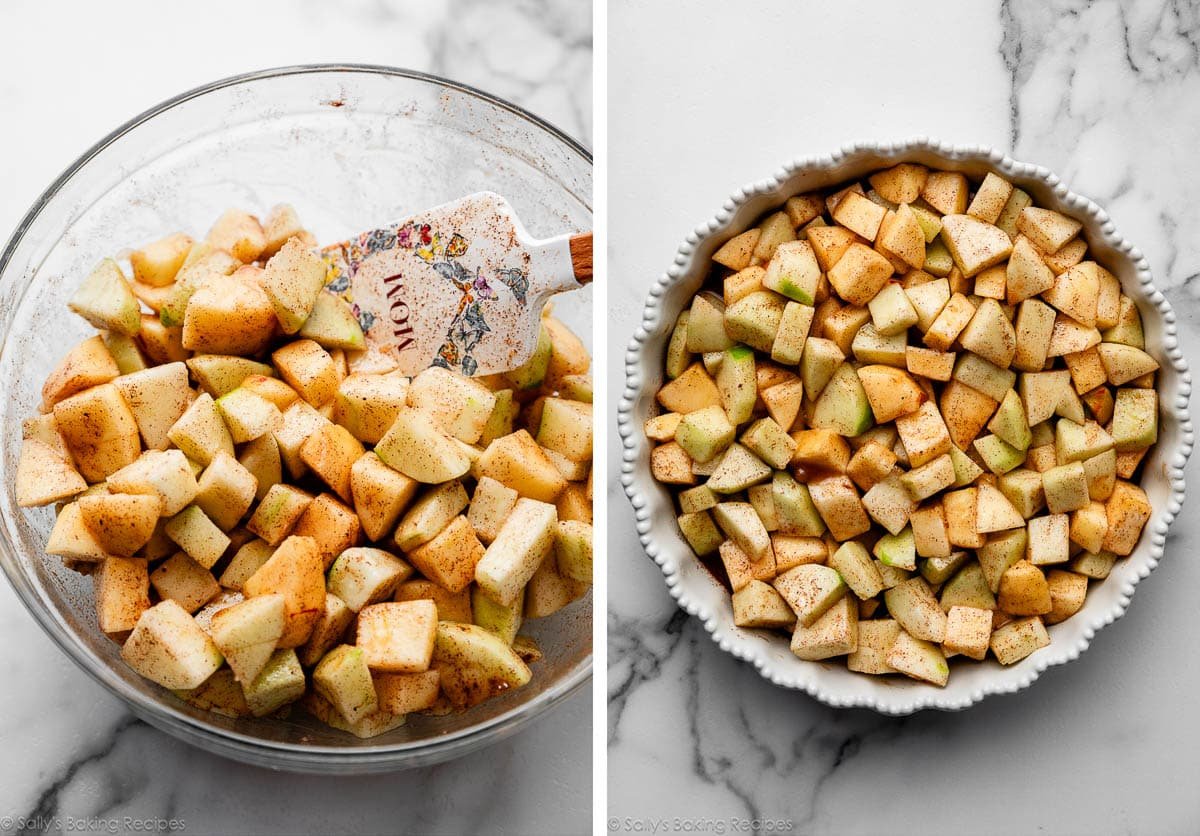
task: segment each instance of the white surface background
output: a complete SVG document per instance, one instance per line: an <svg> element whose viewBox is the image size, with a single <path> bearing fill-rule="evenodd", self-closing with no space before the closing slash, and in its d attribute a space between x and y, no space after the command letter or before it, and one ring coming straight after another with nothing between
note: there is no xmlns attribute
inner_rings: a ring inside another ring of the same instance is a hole
<svg viewBox="0 0 1200 836"><path fill-rule="evenodd" d="M0 29L6 41L0 59L0 239L6 236L49 182L83 151L122 122L169 96L214 79L264 67L327 60L393 64L449 76L518 102L591 145L591 6L586 0L403 2L352 0L337 3L217 0L196 4L145 2L71 3L54 0L20 0L0 4ZM70 818L118 820L126 816L183 819L186 834L285 833L577 833L591 830L591 694L580 693L515 737L465 759L425 770L368 778L294 776L246 767L194 750L133 719L118 702L62 656L25 612L6 583L0 587L0 833L8 832L5 817L42 816L67 830Z"/></svg>
<svg viewBox="0 0 1200 836"><path fill-rule="evenodd" d="M990 144L1057 171L1073 188L1107 206L1119 230L1143 249L1180 319L1184 349L1196 358L1200 263L1197 148L1200 144L1200 16L1195 2L1056 0L812 3L703 0L680 5L619 0L609 10L610 301L613 342L608 380L615 402L623 385L622 348L638 324L647 287L670 263L685 234L714 214L734 188L772 174L783 162L860 139L889 140L925 134L953 142ZM1200 723L1194 708L1200 677L1192 634L1200 567L1195 559L1196 515L1184 509L1159 570L1141 584L1126 617L1102 631L1079 661L1048 671L1023 694L991 698L966 712L887 719L866 711L832 711L802 694L778 689L718 649L698 624L676 609L657 568L639 548L628 503L615 479L610 480L609 832L738 832L734 825L753 819L795 834L1194 833L1200 831ZM609 449L610 473L619 473L619 452Z"/></svg>

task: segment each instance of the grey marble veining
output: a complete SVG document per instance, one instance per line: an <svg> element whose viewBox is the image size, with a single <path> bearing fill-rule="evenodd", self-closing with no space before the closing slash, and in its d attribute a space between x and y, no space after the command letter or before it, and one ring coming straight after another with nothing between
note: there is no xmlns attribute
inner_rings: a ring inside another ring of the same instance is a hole
<svg viewBox="0 0 1200 836"><path fill-rule="evenodd" d="M385 0L237 2L218 0L199 6L137 0L117 5L54 2L3 4L0 27L9 36L0 59L0 109L7 126L0 141L0 233L5 237L45 186L73 159L116 125L166 97L216 78L268 66L334 60L407 66L453 77L520 103L590 146L591 142L591 8L587 2L451 0L413 4ZM464 759L423 770L366 778L299 776L243 766L193 749L132 718L120 703L69 662L38 629L5 582L0 584L0 671L0 833L12 832L22 816L30 820L29 831L62 831L111 822L124 833L123 818L179 820L187 834L394 833L580 833L591 829L591 698L582 692L514 737ZM144 28L153 19L157 35Z"/></svg>
<svg viewBox="0 0 1200 836"><path fill-rule="evenodd" d="M821 153L856 139L884 140L919 135L1007 148L1015 158L1045 165L1108 208L1118 229L1145 251L1180 320L1185 351L1194 358L1199 340L1197 194L1200 190L1200 16L1191 2L868 2L822 5L769 2L738 6L706 0L679 10L625 0L610 5L610 191L612 339L627 339L637 325L648 284L669 265L679 242L739 185L762 177L792 157ZM609 713L609 832L734 832L749 819L782 832L813 834L1188 834L1200 831L1200 807L1191 778L1200 770L1200 722L1192 708L1200 677L1190 636L1200 569L1193 558L1198 525L1187 509L1172 529L1165 561L1139 587L1126 617L1102 631L1079 661L1046 672L1031 688L952 715L928 712L901 719L827 708L804 695L777 688L715 646L698 622L676 609L658 570L639 548L628 503L617 483L610 485ZM613 393L623 388L623 367L615 362L607 377ZM609 450L609 467L619 473L620 455Z"/></svg>

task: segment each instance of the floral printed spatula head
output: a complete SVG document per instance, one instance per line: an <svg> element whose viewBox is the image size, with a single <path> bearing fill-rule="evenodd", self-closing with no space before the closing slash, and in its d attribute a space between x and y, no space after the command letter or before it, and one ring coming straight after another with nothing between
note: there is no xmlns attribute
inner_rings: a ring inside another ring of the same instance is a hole
<svg viewBox="0 0 1200 836"><path fill-rule="evenodd" d="M414 374L436 364L470 376L499 373L517 368L531 358L537 344L541 311L549 296L587 284L592 280L592 233L567 234L546 240L533 240L502 196L482 191L321 250L329 266L326 289L348 301L363 330L368 350L389 357L403 374Z"/></svg>

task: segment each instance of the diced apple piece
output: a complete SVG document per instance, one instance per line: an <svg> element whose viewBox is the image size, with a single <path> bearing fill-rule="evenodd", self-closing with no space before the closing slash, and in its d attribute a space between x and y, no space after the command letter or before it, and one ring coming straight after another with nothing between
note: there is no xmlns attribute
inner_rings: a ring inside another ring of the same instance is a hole
<svg viewBox="0 0 1200 836"><path fill-rule="evenodd" d="M896 419L896 427L910 463L913 467L918 467L948 452L951 442L947 427L936 405L926 400L915 412L901 416Z"/></svg>
<svg viewBox="0 0 1200 836"><path fill-rule="evenodd" d="M195 689L213 674L222 664L222 656L211 639L179 604L171 600L166 600L144 611L122 649L122 657L139 674L165 687L173 689Z"/></svg>
<svg viewBox="0 0 1200 836"><path fill-rule="evenodd" d="M1160 365L1150 355L1138 348L1124 344L1104 342L1097 347L1110 385L1120 386L1158 369Z"/></svg>
<svg viewBox="0 0 1200 836"><path fill-rule="evenodd" d="M86 490L88 486L85 480L57 450L35 438L25 438L22 443L15 481L18 506L33 507L47 505L76 495Z"/></svg>
<svg viewBox="0 0 1200 836"><path fill-rule="evenodd" d="M364 649L348 645L340 645L326 655L318 664L313 673L313 689L319 695L329 701L347 722L353 723L378 710L377 697L367 661L367 653Z"/></svg>
<svg viewBox="0 0 1200 836"><path fill-rule="evenodd" d="M528 667L502 638L483 628L472 624L449 623L444 621L437 625L436 640L432 661L432 667L439 672L442 690L453 706L464 708L474 705L507 690L525 685L532 675Z"/></svg>
<svg viewBox="0 0 1200 836"><path fill-rule="evenodd" d="M792 459L796 448L796 442L777 424L771 418L762 418L750 426L743 434L740 440L742 445L755 454L773 468L784 469Z"/></svg>
<svg viewBox="0 0 1200 836"><path fill-rule="evenodd" d="M858 598L865 600L875 596L884 589L884 584L879 572L866 549L857 541L851 541L842 544L829 560L829 566L835 569Z"/></svg>
<svg viewBox="0 0 1200 836"><path fill-rule="evenodd" d="M917 327L923 332L927 332L938 318L951 298L949 284L945 278L917 285L909 285L905 287L905 293L918 316Z"/></svg>
<svg viewBox="0 0 1200 836"><path fill-rule="evenodd" d="M1022 211L1017 222L1017 229L1029 238L1043 252L1054 253L1076 236L1082 227L1080 222L1052 210L1030 206Z"/></svg>
<svg viewBox="0 0 1200 836"><path fill-rule="evenodd" d="M747 585L733 594L732 603L735 624L740 627L753 628L773 628L790 629L796 621L796 616L787 603L777 591L768 584L759 580L751 580Z"/></svg>
<svg viewBox="0 0 1200 836"><path fill-rule="evenodd" d="M1025 525L1025 519L1002 492L993 486L983 483L978 488L976 515L976 529L983 534L1017 528Z"/></svg>
<svg viewBox="0 0 1200 836"><path fill-rule="evenodd" d="M996 602L981 565L977 562L968 562L948 581L943 585L940 596L940 604L948 613L953 606L973 607L990 611L995 609Z"/></svg>
<svg viewBox="0 0 1200 836"><path fill-rule="evenodd" d="M884 597L889 613L901 626L905 631L914 637L927 641L940 643L945 638L946 616L933 595L927 582L922 578L914 578L885 591Z"/></svg>
<svg viewBox="0 0 1200 836"><path fill-rule="evenodd" d="M373 676L380 711L399 716L428 709L435 704L440 693L440 675L435 669L418 673L396 674L377 674Z"/></svg>
<svg viewBox="0 0 1200 836"><path fill-rule="evenodd" d="M724 328L729 337L736 342L740 342L758 350L769 353L775 340L786 303L786 298L770 291L758 291L748 295L727 308L724 314Z"/></svg>
<svg viewBox="0 0 1200 836"><path fill-rule="evenodd" d="M908 373L895 367L883 365L868 365L858 369L858 378L867 397L876 422L881 423L889 422L900 416L915 412L925 398L924 393Z"/></svg>
<svg viewBox="0 0 1200 836"><path fill-rule="evenodd" d="M56 425L67 446L80 474L89 482L99 482L134 461L142 450L135 417L114 385L106 382L85 390L56 403L53 409Z"/></svg>
<svg viewBox="0 0 1200 836"><path fill-rule="evenodd" d="M218 561L230 544L229 537L196 505L191 505L167 521L164 530L168 537L193 559L207 570Z"/></svg>
<svg viewBox="0 0 1200 836"><path fill-rule="evenodd" d="M884 480L892 471L898 458L890 449L872 440L855 452L845 469L846 473L861 490L868 491L875 485Z"/></svg>
<svg viewBox="0 0 1200 836"><path fill-rule="evenodd" d="M726 451L713 471L707 483L708 487L715 492L723 494L735 493L771 478L772 471L770 467L741 444L734 443Z"/></svg>
<svg viewBox="0 0 1200 836"><path fill-rule="evenodd" d="M324 567L315 539L303 536L291 536L283 542L268 561L243 583L243 592L248 597L276 593L282 594L286 600L286 620L284 632L278 644L279 648L293 648L304 644L324 609L325 586Z"/></svg>
<svg viewBox="0 0 1200 836"><path fill-rule="evenodd" d="M282 595L272 594L251 598L220 611L213 616L211 630L212 639L226 659L238 682L252 684L268 663L283 632L285 620L285 601Z"/></svg>
<svg viewBox="0 0 1200 836"><path fill-rule="evenodd" d="M771 358L777 362L792 365L798 364L802 356L805 343L809 334L814 315L814 309L808 305L790 301L785 306L771 350Z"/></svg>
<svg viewBox="0 0 1200 836"><path fill-rule="evenodd" d="M842 435L851 437L859 435L870 427L873 419L870 404L857 373L852 365L843 363L835 372L828 385L823 388L814 408L811 423L813 427L831 429Z"/></svg>
<svg viewBox="0 0 1200 836"><path fill-rule="evenodd" d="M875 173L868 178L871 185L881 196L893 203L902 204L911 203L919 197L925 185L929 172L925 166L911 163L901 163L890 168Z"/></svg>
<svg viewBox="0 0 1200 836"><path fill-rule="evenodd" d="M1040 617L1013 620L1005 624L993 632L990 642L991 650L1002 665L1014 664L1037 650L1048 645L1050 640Z"/></svg>
<svg viewBox="0 0 1200 836"><path fill-rule="evenodd" d="M977 660L982 660L987 655L992 629L992 614L990 610L971 607L955 606L948 611L946 634L943 643L944 650L951 653L960 653Z"/></svg>
<svg viewBox="0 0 1200 836"><path fill-rule="evenodd" d="M433 601L420 600L405 602L391 602L372 604L363 608L358 617L356 645L362 650L364 660L371 670L390 673L411 673L425 671L430 667L437 630L437 607Z"/></svg>
<svg viewBox="0 0 1200 836"><path fill-rule="evenodd" d="M740 270L749 265L756 245L759 239L761 232L757 227L734 237L721 246L712 257L715 262L734 270Z"/></svg>
<svg viewBox="0 0 1200 836"><path fill-rule="evenodd" d="M72 348L48 376L42 388L42 409L48 412L59 402L92 387L107 383L117 378L122 371L100 335L85 340Z"/></svg>
<svg viewBox="0 0 1200 836"><path fill-rule="evenodd" d="M937 315L924 334L923 341L932 350L943 352L949 350L964 329L975 315L975 307L966 296L956 292L949 300Z"/></svg>
<svg viewBox="0 0 1200 836"><path fill-rule="evenodd" d="M475 580L500 604L510 604L525 586L543 560L552 551L557 518L554 506L523 497L517 504L494 541L488 547L475 568Z"/></svg>
<svg viewBox="0 0 1200 836"><path fill-rule="evenodd" d="M793 633L790 648L798 658L815 661L853 653L858 647L858 603L849 596L843 595L810 624L797 623Z"/></svg>
<svg viewBox="0 0 1200 836"><path fill-rule="evenodd" d="M80 497L77 503L83 521L101 548L108 554L127 557L133 555L150 539L158 522L161 504L157 495L101 494Z"/></svg>
<svg viewBox="0 0 1200 836"><path fill-rule="evenodd" d="M414 409L405 408L398 413L395 422L375 448L375 453L387 464L410 478L422 483L438 483L453 480L466 474L470 467L470 462L450 439L439 431L427 415ZM488 448L490 452L499 441ZM537 446L530 437L529 442Z"/></svg>
<svg viewBox="0 0 1200 836"><path fill-rule="evenodd" d="M1054 310L1037 299L1028 299L1021 303L1016 320L1016 347L1012 362L1013 367L1026 372L1038 372L1044 367L1047 357L1055 322Z"/></svg>
<svg viewBox="0 0 1200 836"><path fill-rule="evenodd" d="M101 261L73 293L68 303L68 307L98 329L129 335L137 334L141 326L140 305L119 265L110 257Z"/></svg>
<svg viewBox="0 0 1200 836"><path fill-rule="evenodd" d="M815 564L798 565L773 579L773 585L797 615L799 625L810 626L847 593L847 586L837 571L829 567Z"/></svg>
<svg viewBox="0 0 1200 836"><path fill-rule="evenodd" d="M1061 570L1051 570L1047 575L1047 583L1050 589L1052 608L1043 618L1046 624L1056 624L1069 618L1081 609L1085 600L1088 586L1088 578L1084 575Z"/></svg>
<svg viewBox="0 0 1200 836"><path fill-rule="evenodd" d="M1152 389L1141 389L1123 388L1117 390L1112 417L1112 436L1115 448L1119 452L1139 451L1150 447L1157 441L1158 429L1157 404L1157 393Z"/></svg>
<svg viewBox="0 0 1200 836"><path fill-rule="evenodd" d="M870 520L853 484L846 476L828 476L812 482L808 486L812 501L833 536L840 541L849 540L867 531L870 526Z"/></svg>
<svg viewBox="0 0 1200 836"><path fill-rule="evenodd" d="M1023 528L990 535L986 544L977 550L977 556L989 588L993 594L999 591L1004 573L1011 567L1024 558L1028 540L1027 529Z"/></svg>
<svg viewBox="0 0 1200 836"><path fill-rule="evenodd" d="M807 241L790 241L778 245L767 267L762 283L765 288L776 292L805 305L813 305L821 271L811 244Z"/></svg>
<svg viewBox="0 0 1200 836"><path fill-rule="evenodd" d="M1018 560L1001 574L998 592L998 605L1001 610L1012 615L1021 616L1046 614L1052 609L1049 588L1042 570L1028 560ZM1032 534L1030 540L1031 548L1034 542Z"/></svg>
<svg viewBox="0 0 1200 836"><path fill-rule="evenodd" d="M69 561L83 563L96 563L104 560L109 556L85 524L77 502L73 502L64 506L59 513L46 543L45 550L48 554L58 555Z"/></svg>
<svg viewBox="0 0 1200 836"><path fill-rule="evenodd" d="M941 219L942 225L941 237L945 242L952 256L966 278L971 278L983 270L1007 259L1012 251L1012 243L1007 234L996 227L969 215L957 214L947 214Z"/></svg>
<svg viewBox="0 0 1200 836"><path fill-rule="evenodd" d="M874 554L884 566L911 571L916 569L916 550L914 533L912 527L906 527L897 534L886 534L877 541L874 550Z"/></svg>
<svg viewBox="0 0 1200 836"><path fill-rule="evenodd" d="M1064 514L1086 506L1089 500L1088 484L1086 475L1082 462L1075 461L1052 468L1042 474L1046 503L1051 514Z"/></svg>
<svg viewBox="0 0 1200 836"><path fill-rule="evenodd" d="M1150 517L1152 509L1145 493L1140 487L1118 479L1106 504L1108 526L1103 545L1104 550L1120 556L1130 555L1140 536L1143 528Z"/></svg>
<svg viewBox="0 0 1200 836"><path fill-rule="evenodd" d="M852 243L846 251L827 272L830 283L841 298L855 305L866 305L878 292L894 272L892 265L887 259L864 244Z"/></svg>
<svg viewBox="0 0 1200 836"><path fill-rule="evenodd" d="M1012 361L1016 350L1016 334L1011 324L998 303L992 299L985 299L976 310L972 318L959 336L959 340L964 349L982 357L997 366L1007 368Z"/></svg>
<svg viewBox="0 0 1200 836"><path fill-rule="evenodd" d="M850 670L861 673L876 674L893 673L894 669L887 663L886 659L893 645L901 633L901 628L893 619L869 620L858 621L858 648L847 656L847 666Z"/></svg>
<svg viewBox="0 0 1200 836"><path fill-rule="evenodd" d="M134 629L142 614L150 608L149 591L149 579L146 560L138 558L108 557L97 568L93 578L93 585L98 625L102 631L111 635Z"/></svg>
<svg viewBox="0 0 1200 836"><path fill-rule="evenodd" d="M1117 324L1103 331L1102 336L1103 341L1107 343L1122 344L1141 349L1145 348L1144 333L1139 312L1134 302L1127 296L1121 294L1118 307Z"/></svg>

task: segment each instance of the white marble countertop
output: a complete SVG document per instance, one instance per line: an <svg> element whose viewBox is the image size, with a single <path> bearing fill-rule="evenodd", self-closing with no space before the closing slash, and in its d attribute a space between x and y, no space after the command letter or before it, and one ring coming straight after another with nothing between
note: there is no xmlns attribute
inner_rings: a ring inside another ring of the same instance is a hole
<svg viewBox="0 0 1200 836"><path fill-rule="evenodd" d="M0 110L6 121L0 144L0 236L5 238L46 185L86 148L124 120L172 95L216 78L271 66L333 60L400 65L450 76L518 102L591 145L591 8L587 0L537 0L503 5L480 0L307 2L211 0L200 6L151 2L85 4L46 0L17 0L0 6L0 30L8 35L0 59ZM579 833L591 830L591 696L584 691L511 739L464 759L424 770L364 778L298 776L246 767L191 748L133 719L120 703L69 662L40 631L5 583L0 583L0 670L4 671L0 703L0 834L13 830L8 817L42 818L30 830L76 829L88 820L126 833L123 817L181 819L186 834L347 833Z"/></svg>
<svg viewBox="0 0 1200 836"><path fill-rule="evenodd" d="M682 16L676 4L616 3L610 9L610 199L612 340L627 340L637 325L648 283L668 266L680 241L738 186L771 174L788 158L825 152L857 139L891 140L920 135L1007 148L1018 159L1044 164L1108 209L1120 231L1144 250L1179 317L1186 352L1200 358L1200 202L1200 20L1195 3L1059 0L821 4L778 2L744 4L699 0ZM676 609L657 568L640 550L628 504L615 478L610 484L609 832L737 832L736 821L791 822L775 832L814 834L1187 834L1200 829L1200 801L1193 778L1200 772L1200 721L1194 709L1200 674L1193 640L1200 565L1193 557L1200 526L1186 510L1172 530L1165 560L1140 586L1126 617L1102 631L1079 661L1049 671L1018 696L993 697L966 712L890 719L864 711L837 711L770 684L716 647L697 622ZM615 361L608 377L610 392L621 392L624 369ZM619 473L619 453L609 450L610 472Z"/></svg>

